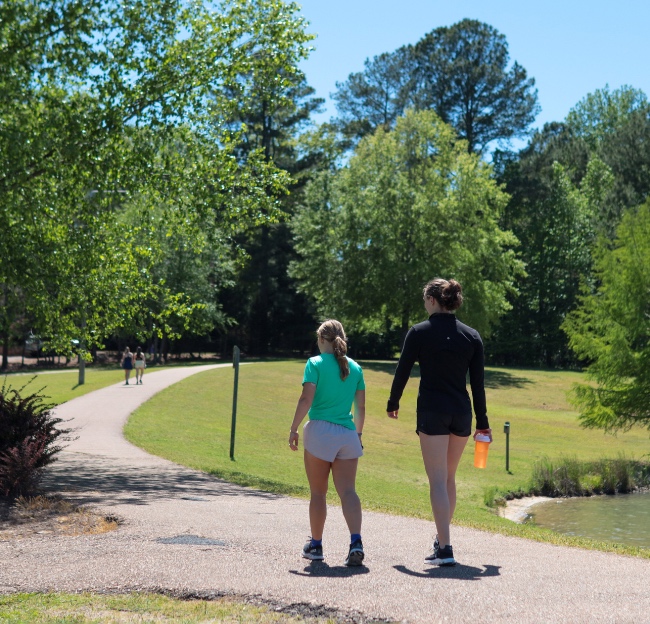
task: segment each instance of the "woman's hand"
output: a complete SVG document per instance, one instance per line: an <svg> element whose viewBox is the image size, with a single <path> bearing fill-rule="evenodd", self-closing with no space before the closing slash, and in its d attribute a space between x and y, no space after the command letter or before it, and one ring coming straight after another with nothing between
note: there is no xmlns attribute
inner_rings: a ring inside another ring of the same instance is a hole
<svg viewBox="0 0 650 624"><path fill-rule="evenodd" d="M490 436L489 437L491 443L493 441L492 436L492 432L491 428L486 429L476 430L473 435L474 440L476 440L476 437L478 434Z"/></svg>
<svg viewBox="0 0 650 624"><path fill-rule="evenodd" d="M292 451L296 451L298 450L298 446L299 436L298 432L290 431L289 440L289 445Z"/></svg>
<svg viewBox="0 0 650 624"><path fill-rule="evenodd" d="M387 411L387 416L390 418L394 419L398 419L398 411L400 410L396 410L392 411Z"/></svg>

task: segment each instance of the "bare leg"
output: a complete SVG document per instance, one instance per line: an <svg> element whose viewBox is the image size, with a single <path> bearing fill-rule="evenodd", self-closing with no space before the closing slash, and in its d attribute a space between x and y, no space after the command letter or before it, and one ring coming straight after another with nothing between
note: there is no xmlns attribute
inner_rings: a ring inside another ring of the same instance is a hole
<svg viewBox="0 0 650 624"><path fill-rule="evenodd" d="M361 534L362 514L360 501L355 489L355 482L358 463L358 459L349 459L345 460L337 459L332 463L332 473L334 484L341 501L343 514L351 534Z"/></svg>
<svg viewBox="0 0 650 624"><path fill-rule="evenodd" d="M450 433L447 457L447 488L450 510L449 518L451 523L455 510L456 504L456 488L455 479L456 471L469 437L459 437Z"/></svg>
<svg viewBox="0 0 650 624"><path fill-rule="evenodd" d="M326 498L328 487L329 474L332 464L316 457L305 450L304 453L304 462L311 493L309 512L312 539L322 540L323 532L327 513Z"/></svg>
<svg viewBox="0 0 650 624"><path fill-rule="evenodd" d="M430 486L430 498L440 546L450 545L450 522L455 510L456 500L455 473L467 439L452 435L427 435L420 432L419 437L423 459Z"/></svg>

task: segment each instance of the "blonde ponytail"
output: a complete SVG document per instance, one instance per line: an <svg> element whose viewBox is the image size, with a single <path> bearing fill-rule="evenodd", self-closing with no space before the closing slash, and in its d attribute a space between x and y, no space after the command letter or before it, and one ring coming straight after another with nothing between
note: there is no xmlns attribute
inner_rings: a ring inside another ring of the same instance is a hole
<svg viewBox="0 0 650 624"><path fill-rule="evenodd" d="M346 356L347 350L347 344L341 337L337 335L333 342L334 353L337 359L340 369L341 380L345 380L350 373L348 361Z"/></svg>
<svg viewBox="0 0 650 624"><path fill-rule="evenodd" d="M317 332L318 336L323 340L332 343L334 354L339 365L341 379L345 380L350 373L349 364L346 356L347 350L346 336L342 324L336 320L330 319L321 324Z"/></svg>

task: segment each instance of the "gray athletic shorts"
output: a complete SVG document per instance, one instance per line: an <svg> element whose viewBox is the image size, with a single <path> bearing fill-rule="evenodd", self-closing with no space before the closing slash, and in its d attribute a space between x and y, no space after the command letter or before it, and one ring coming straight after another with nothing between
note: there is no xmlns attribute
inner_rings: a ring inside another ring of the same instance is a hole
<svg viewBox="0 0 650 624"><path fill-rule="evenodd" d="M332 462L336 459L356 459L363 455L360 439L356 431L337 424L322 420L309 420L303 428L303 441L304 449L316 457L327 462Z"/></svg>

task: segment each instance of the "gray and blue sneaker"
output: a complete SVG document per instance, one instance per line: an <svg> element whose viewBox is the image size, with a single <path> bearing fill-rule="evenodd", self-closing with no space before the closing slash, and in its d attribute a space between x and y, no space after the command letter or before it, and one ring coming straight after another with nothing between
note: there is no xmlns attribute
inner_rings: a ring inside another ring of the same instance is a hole
<svg viewBox="0 0 650 624"><path fill-rule="evenodd" d="M452 566L456 565L456 560L454 559L452 546L450 545L443 547L438 546L437 550L434 543L434 552L425 558L425 562L428 563L439 566Z"/></svg>
<svg viewBox="0 0 650 624"><path fill-rule="evenodd" d="M439 546L439 542L438 535L436 535L433 544L431 553L425 557L425 561L426 563L430 563L436 559L438 555Z"/></svg>
<svg viewBox="0 0 650 624"><path fill-rule="evenodd" d="M350 545L349 553L345 561L345 566L361 566L364 558L364 553L362 541L358 539Z"/></svg>
<svg viewBox="0 0 650 624"><path fill-rule="evenodd" d="M322 545L316 546L312 546L310 539L303 548L302 555L305 558L311 560L324 560Z"/></svg>

